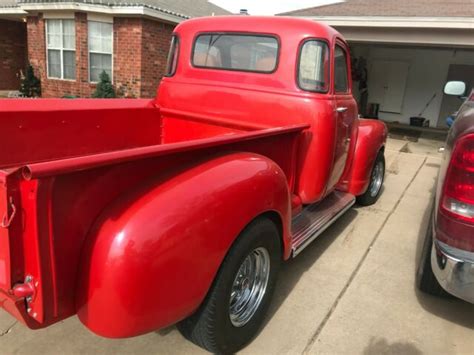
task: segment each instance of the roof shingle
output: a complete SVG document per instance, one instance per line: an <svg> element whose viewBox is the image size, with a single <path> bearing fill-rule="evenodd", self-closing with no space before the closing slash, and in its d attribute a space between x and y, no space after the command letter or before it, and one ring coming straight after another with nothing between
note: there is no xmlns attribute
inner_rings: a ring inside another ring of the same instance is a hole
<svg viewBox="0 0 474 355"><path fill-rule="evenodd" d="M415 17L474 17L474 0L348 0L344 2L297 10L279 14L279 15L302 16L392 16Z"/></svg>

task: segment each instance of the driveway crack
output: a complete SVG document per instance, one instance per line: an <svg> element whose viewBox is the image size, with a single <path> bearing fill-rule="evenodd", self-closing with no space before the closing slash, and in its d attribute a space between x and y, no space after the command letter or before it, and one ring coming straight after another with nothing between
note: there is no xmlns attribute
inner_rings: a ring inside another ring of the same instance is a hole
<svg viewBox="0 0 474 355"><path fill-rule="evenodd" d="M15 325L19 322L16 321L10 325L7 329L2 332L0 332L0 337L1 337L10 333Z"/></svg>
<svg viewBox="0 0 474 355"><path fill-rule="evenodd" d="M399 198L385 218L382 224L377 231L374 237L366 250L364 254L341 291L332 305L330 309L320 324L307 343L303 351L303 354L307 354L318 338L331 316L334 312L343 296L344 296L348 288L352 283L365 261L368 255L381 233L386 224L397 208L405 195L407 191L427 161L428 157L425 157L422 163L418 168L414 175L405 188Z"/></svg>

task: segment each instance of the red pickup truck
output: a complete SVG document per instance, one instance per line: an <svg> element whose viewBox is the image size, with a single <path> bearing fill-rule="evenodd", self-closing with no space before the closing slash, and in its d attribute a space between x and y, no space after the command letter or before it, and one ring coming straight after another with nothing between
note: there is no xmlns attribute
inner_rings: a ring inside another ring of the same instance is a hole
<svg viewBox="0 0 474 355"><path fill-rule="evenodd" d="M189 20L175 27L167 71L154 100L26 100L0 100L0 305L32 329L42 328L77 314L82 323L97 335L114 338L135 336L177 323L184 336L212 352L233 352L243 347L257 334L269 305L281 262L299 254L306 246L357 201L364 206L376 202L384 179L384 148L387 132L383 122L358 118L357 105L351 93L351 64L347 43L337 31L322 24L299 19L232 16Z"/></svg>

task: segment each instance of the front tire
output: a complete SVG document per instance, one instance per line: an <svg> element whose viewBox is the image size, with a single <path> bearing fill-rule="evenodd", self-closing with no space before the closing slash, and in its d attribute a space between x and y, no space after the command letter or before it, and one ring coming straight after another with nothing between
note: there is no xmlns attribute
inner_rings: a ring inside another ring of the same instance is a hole
<svg viewBox="0 0 474 355"><path fill-rule="evenodd" d="M274 291L282 257L279 231L273 222L266 218L260 218L248 225L238 238L228 253L223 262L211 288L204 302L196 313L178 324L178 328L185 337L197 345L213 353L234 353L240 350L253 339L260 329L267 311Z"/></svg>
<svg viewBox="0 0 474 355"><path fill-rule="evenodd" d="M376 159L373 166L371 173L371 177L368 188L364 194L357 196L356 200L359 205L366 206L373 205L377 201L380 196L382 189L384 179L385 175L385 160L383 151L381 150L377 155Z"/></svg>

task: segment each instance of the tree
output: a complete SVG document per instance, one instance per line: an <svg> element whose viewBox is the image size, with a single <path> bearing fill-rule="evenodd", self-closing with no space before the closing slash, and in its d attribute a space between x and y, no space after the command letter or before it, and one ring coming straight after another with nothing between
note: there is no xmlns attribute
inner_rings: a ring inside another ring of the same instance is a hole
<svg viewBox="0 0 474 355"><path fill-rule="evenodd" d="M35 76L33 67L29 64L27 67L25 76L22 76L21 80L20 91L25 97L37 97L41 96L41 83L40 79Z"/></svg>
<svg viewBox="0 0 474 355"><path fill-rule="evenodd" d="M115 98L116 94L113 86L110 79L109 75L104 71L100 74L100 79L99 83L98 83L95 91L92 96L94 98Z"/></svg>

